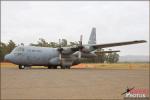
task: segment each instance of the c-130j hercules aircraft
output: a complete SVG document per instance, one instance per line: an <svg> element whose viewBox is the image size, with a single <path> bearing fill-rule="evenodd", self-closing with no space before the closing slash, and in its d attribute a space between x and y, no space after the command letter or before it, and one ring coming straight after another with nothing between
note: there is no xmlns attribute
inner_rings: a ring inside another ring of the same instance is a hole
<svg viewBox="0 0 150 100"><path fill-rule="evenodd" d="M127 45L132 44L143 43L147 41L143 40L139 40L123 42L114 43L100 44L96 44L96 28L92 28L91 34L89 39L88 44L84 45L82 43L82 35L80 38L79 45L74 47L61 47L61 45L57 48L44 47L26 46L19 46L13 49L11 53L6 55L5 57L5 61L6 60L13 63L18 65L19 67L19 69L24 69L25 67L38 66L45 66L49 68L50 69L57 69L57 66L59 66L63 69L70 69L71 66L74 65L80 64L80 59L81 57L88 58L95 57L97 56L95 51L98 49L106 48L109 47ZM107 52L106 50L105 53Z"/></svg>

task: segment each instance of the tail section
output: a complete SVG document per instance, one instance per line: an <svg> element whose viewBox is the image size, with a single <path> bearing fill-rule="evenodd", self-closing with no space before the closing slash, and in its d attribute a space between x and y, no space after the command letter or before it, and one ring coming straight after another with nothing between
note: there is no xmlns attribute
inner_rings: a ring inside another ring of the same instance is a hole
<svg viewBox="0 0 150 100"><path fill-rule="evenodd" d="M90 37L89 38L88 44L96 44L96 28L93 27L91 33Z"/></svg>

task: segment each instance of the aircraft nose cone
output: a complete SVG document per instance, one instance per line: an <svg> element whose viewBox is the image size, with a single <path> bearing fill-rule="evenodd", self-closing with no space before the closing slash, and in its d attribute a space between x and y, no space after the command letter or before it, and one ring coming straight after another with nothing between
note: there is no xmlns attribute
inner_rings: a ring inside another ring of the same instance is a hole
<svg viewBox="0 0 150 100"><path fill-rule="evenodd" d="M4 60L7 61L11 61L11 59L10 54L6 54L8 55L5 55Z"/></svg>

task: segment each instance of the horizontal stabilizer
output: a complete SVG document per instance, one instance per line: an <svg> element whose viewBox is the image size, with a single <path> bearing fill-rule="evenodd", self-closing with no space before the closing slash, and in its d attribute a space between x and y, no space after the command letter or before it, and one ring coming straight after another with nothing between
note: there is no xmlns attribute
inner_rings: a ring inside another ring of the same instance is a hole
<svg viewBox="0 0 150 100"><path fill-rule="evenodd" d="M120 50L117 50L113 51L99 51L93 52L98 55L99 54L107 53L120 52Z"/></svg>

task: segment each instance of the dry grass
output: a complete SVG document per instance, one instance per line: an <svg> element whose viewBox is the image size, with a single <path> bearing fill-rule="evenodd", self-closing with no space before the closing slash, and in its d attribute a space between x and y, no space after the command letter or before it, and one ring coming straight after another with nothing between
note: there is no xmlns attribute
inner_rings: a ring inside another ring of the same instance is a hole
<svg viewBox="0 0 150 100"><path fill-rule="evenodd" d="M17 65L10 63L4 62L2 62L0 63L1 67L17 67Z"/></svg>
<svg viewBox="0 0 150 100"><path fill-rule="evenodd" d="M114 64L80 64L74 67L88 68L93 68L108 69L144 69L148 70L149 68L149 63L118 63Z"/></svg>
<svg viewBox="0 0 150 100"><path fill-rule="evenodd" d="M123 63L109 64L102 64L98 63L100 64L81 64L74 66L71 67L74 68L92 68L107 69L144 69L148 70L149 68L149 63ZM2 62L1 65L1 67L15 67L13 68L19 67L17 65L10 63ZM47 67L39 66L34 66L34 68L45 68Z"/></svg>

